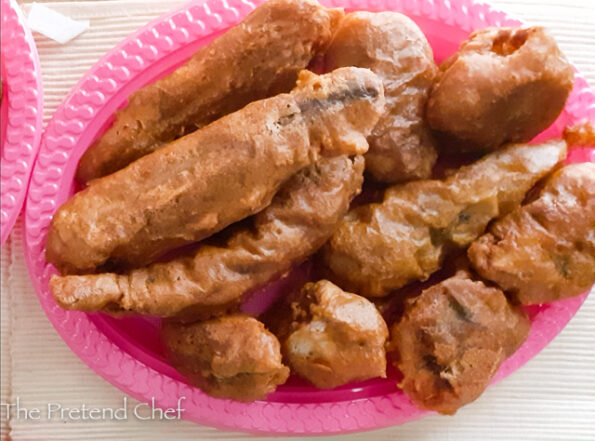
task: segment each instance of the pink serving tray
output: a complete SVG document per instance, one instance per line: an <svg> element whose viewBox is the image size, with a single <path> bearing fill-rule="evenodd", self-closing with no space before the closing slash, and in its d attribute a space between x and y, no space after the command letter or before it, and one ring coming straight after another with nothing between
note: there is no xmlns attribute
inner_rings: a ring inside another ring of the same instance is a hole
<svg viewBox="0 0 595 441"><path fill-rule="evenodd" d="M13 0L1 0L1 49L0 54L2 89L2 100L0 107L1 180L0 185L1 200L0 205L0 244L3 244L15 223L24 201L34 160L38 150L41 136L43 103L42 90L42 80L39 60L35 44L19 8Z"/></svg>
<svg viewBox="0 0 595 441"><path fill-rule="evenodd" d="M57 271L45 261L45 238L53 212L74 193L73 175L80 156L98 134L107 126L114 111L123 105L131 92L173 70L197 50L247 15L261 1L229 0L208 0L193 2L152 22L125 40L102 58L81 80L58 109L45 132L40 153L34 170L26 207L25 251L28 268L41 304L51 322L74 352L101 376L131 396L148 403L152 399L163 408L176 407L179 397L185 397L183 418L215 427L255 432L295 434L333 434L366 430L399 424L419 418L428 413L416 408L396 386L397 372L392 372L388 379L377 379L325 391L315 389L296 379L281 387L265 401L244 403L212 398L186 383L166 362L158 338L159 319L143 318L116 319L103 315L63 310L54 303L48 288L48 278ZM485 4L475 4L467 0L436 1L426 0L331 0L322 2L327 6L343 7L347 10L399 11L413 18L426 34L439 62L454 51L471 30L491 25L500 26L521 24L515 20ZM585 299L586 295L529 309L533 324L530 336L521 349L501 367L494 382L504 378L538 353L561 331ZM595 96L579 75L564 113L541 137L546 138L560 134L565 125L586 118L595 119ZM288 280L282 280L255 295L256 304L277 293ZM594 160L593 148L573 151L571 161ZM304 268L299 268L292 276L300 277Z"/></svg>

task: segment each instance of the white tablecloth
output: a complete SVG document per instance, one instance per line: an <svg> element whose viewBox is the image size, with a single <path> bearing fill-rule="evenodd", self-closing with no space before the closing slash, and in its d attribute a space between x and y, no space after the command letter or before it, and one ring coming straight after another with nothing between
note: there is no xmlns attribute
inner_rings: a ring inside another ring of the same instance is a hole
<svg viewBox="0 0 595 441"><path fill-rule="evenodd" d="M346 440L455 440L459 441L494 440L586 440L595 441L595 295L591 296L565 330L541 353L515 374L489 390L476 402L464 408L454 417L434 416L398 427L341 437ZM48 402L60 403L64 407L82 407L116 408L121 406L124 394L95 374L68 349L42 313L26 271L22 251L22 218L2 249L1 261L2 279L2 327L1 402L13 404L18 397L21 407L46 409ZM100 56L137 28L166 11L183 3L179 0L165 2L97 1L46 3L50 7L77 19L91 19L91 29L64 47L36 34L43 75L45 103L44 116L46 122L70 89ZM103 421L81 422L56 419L36 421L22 417L7 419L2 411L2 439L18 441L31 440L167 440L238 439L257 438L250 435L225 432L183 421L142 421L132 418L125 421ZM496 5L530 22L547 26L557 38L563 49L593 85L595 85L595 2L588 0L565 3L561 0L498 0Z"/></svg>

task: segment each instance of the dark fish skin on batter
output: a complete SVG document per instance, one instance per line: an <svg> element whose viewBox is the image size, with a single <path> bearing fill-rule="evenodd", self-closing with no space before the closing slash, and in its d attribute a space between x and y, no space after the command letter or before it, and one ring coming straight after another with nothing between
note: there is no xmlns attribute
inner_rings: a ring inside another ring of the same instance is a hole
<svg viewBox="0 0 595 441"><path fill-rule="evenodd" d="M508 213L520 205L528 191L542 178L546 176L567 156L567 144L560 139L540 144L512 144L489 154L476 162L458 169L455 173L443 180L419 180L387 188L382 202L357 207L347 214L323 249L323 258L328 270L327 277L343 289L370 297L383 297L413 281L428 279L430 275L439 269L447 252L453 249L464 249L483 233L491 220Z"/></svg>
<svg viewBox="0 0 595 441"><path fill-rule="evenodd" d="M568 165L554 173L546 182L544 187L537 199L519 208L491 225L487 233L472 243L468 250L468 255L474 268L482 277L495 283L504 290L515 295L522 304L538 304L560 300L587 292L595 282L595 163L582 163Z"/></svg>
<svg viewBox="0 0 595 441"><path fill-rule="evenodd" d="M251 226L242 226L221 245L201 245L193 256L179 257L164 263L157 263L122 274L109 273L77 276L52 276L50 285L54 298L62 308L86 311L98 311L114 314L132 313L192 320L208 318L235 309L239 304L243 293L264 285L272 279L281 275L317 251L330 236L341 218L347 211L351 200L359 193L363 180L364 159L360 156L350 160L346 155L333 158L325 158L289 179L275 196L270 206L253 217Z"/></svg>
<svg viewBox="0 0 595 441"><path fill-rule="evenodd" d="M299 72L307 67L311 59L328 45L338 22L343 15L342 10L324 8L314 0L269 0L258 7L239 24L196 52L184 65L166 77L131 94L126 108L116 112L114 124L82 155L77 172L77 179L82 183L113 173L145 155L230 113L235 112L251 102L289 92L295 85Z"/></svg>
<svg viewBox="0 0 595 441"><path fill-rule="evenodd" d="M516 351L527 338L530 330L530 322L525 311L520 307L511 305L502 291L473 278L468 271L462 270L453 276L423 291L419 296L407 301L404 314L400 321L391 327L389 351L396 353L397 359L396 365L404 376L399 385L412 401L423 408L446 414L453 414L462 406L477 399L484 391L502 363Z"/></svg>
<svg viewBox="0 0 595 441"><path fill-rule="evenodd" d="M136 161L118 172L97 180L66 202L53 217L47 240L46 257L63 275L95 272L101 267L123 269L142 266L152 262L167 251L208 237L233 223L257 213L268 206L281 185L291 176L325 156L366 153L368 146L366 138L384 111L383 85L380 79L368 69L343 68L321 76L303 70L296 87L292 92L252 103L241 109Z"/></svg>

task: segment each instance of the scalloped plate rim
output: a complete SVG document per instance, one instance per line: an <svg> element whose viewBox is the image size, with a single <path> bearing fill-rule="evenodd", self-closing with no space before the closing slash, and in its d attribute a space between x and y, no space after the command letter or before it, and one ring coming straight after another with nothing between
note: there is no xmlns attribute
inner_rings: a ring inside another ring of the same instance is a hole
<svg viewBox="0 0 595 441"><path fill-rule="evenodd" d="M36 115L32 117L24 117L27 122L33 125L35 133L32 143L32 151L28 153L23 151L22 147L23 141L7 143L7 139L10 135L9 124L5 121L6 127L4 137L1 141L2 145L2 159L1 172L5 179L9 179L15 172L13 163L17 160L8 161L4 160L4 152L7 147L12 152L17 152L18 159L25 161L26 167L17 195L2 191L2 197L11 195L15 197L16 204L7 211L7 220L3 223L0 235L0 246L4 244L12 229L24 204L36 156L39 150L42 136L43 94L42 74L37 49L32 34L24 22L24 18L18 6L13 4L13 0L1 0L3 21L5 14L11 14L11 26L17 26L23 30L25 42L29 52L19 56L26 57L29 53L32 58L37 94L34 98L34 91L28 90L22 94L26 96L25 100L35 99L36 103ZM19 82L19 76L3 72L2 79L7 81L11 80ZM11 111L10 106L6 110L7 119L16 113L18 115L24 112L18 109ZM3 93L4 97L3 101L7 99L8 91L4 92L11 86L3 85ZM5 71L4 55L2 55L2 66ZM4 108L10 104L3 104ZM2 54L6 51L1 50Z"/></svg>

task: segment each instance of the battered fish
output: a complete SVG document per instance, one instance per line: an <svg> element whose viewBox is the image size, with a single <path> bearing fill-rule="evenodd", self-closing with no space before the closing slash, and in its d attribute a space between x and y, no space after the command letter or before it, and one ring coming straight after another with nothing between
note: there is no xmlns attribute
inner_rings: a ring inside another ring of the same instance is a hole
<svg viewBox="0 0 595 441"><path fill-rule="evenodd" d="M253 217L253 228L245 227L237 231L222 246L202 245L193 257L178 257L167 263L158 263L119 276L113 273L81 276L51 277L50 286L55 299L63 308L87 311L120 312L128 311L148 315L204 318L232 309L239 304L241 295L245 292L263 285L273 278L282 274L314 253L331 235L340 219L347 211L351 200L361 190L364 162L362 156L353 160L342 156L334 158L325 158L291 178L275 196L270 206Z"/></svg>
<svg viewBox="0 0 595 441"><path fill-rule="evenodd" d="M324 248L323 257L330 272L331 280L343 288L367 296L384 296L414 280L425 280L439 268L446 251L452 248L464 248L482 234L490 220L510 212L521 203L527 191L566 157L567 147L565 141L552 141L537 145L512 144L488 155L473 164L463 167L444 180L416 181L388 188L382 202L361 206L348 213Z"/></svg>
<svg viewBox="0 0 595 441"><path fill-rule="evenodd" d="M258 7L239 24L201 49L181 67L170 75L133 93L124 109L117 112L115 122L82 156L76 178L84 182L115 172L137 159L180 137L206 125L229 113L236 111L251 102L290 91L295 85L299 71L306 68L313 56L326 48L339 21L343 15L342 10L322 8L315 0L269 0Z"/></svg>
<svg viewBox="0 0 595 441"><path fill-rule="evenodd" d="M488 233L476 240L467 252L475 269L481 276L498 284L503 290L514 293L522 304L540 304L578 295L587 291L595 282L595 163L589 163L567 165L549 178L538 199L518 209L491 225Z"/></svg>
<svg viewBox="0 0 595 441"><path fill-rule="evenodd" d="M358 154L367 152L366 137L376 124L384 109L383 87L379 78L367 69L343 68L322 76L303 71L293 92L253 103L157 151L138 160L116 173L94 181L90 186L65 203L54 215L47 240L47 260L65 274L93 272L100 266L123 268L141 266L154 260L166 251L207 237L233 223L260 211L268 205L281 184L293 174L317 161L321 155Z"/></svg>
<svg viewBox="0 0 595 441"><path fill-rule="evenodd" d="M462 406L477 399L485 389L504 360L513 354L527 338L530 328L530 323L524 310L510 305L501 290L486 286L483 282L471 280L469 273L460 270L455 276L425 290L417 297L407 301L404 315L400 322L392 326L389 348L398 354L397 366L404 376L400 386L413 402L425 409L434 410L444 414L453 414Z"/></svg>
<svg viewBox="0 0 595 441"><path fill-rule="evenodd" d="M427 119L446 149L464 151L490 151L498 148L507 142L526 142L548 127L562 111L574 82L574 70L551 36L541 27L525 27L521 28L490 28L476 31L461 45L460 50L442 64L427 105Z"/></svg>
<svg viewBox="0 0 595 441"><path fill-rule="evenodd" d="M314 283L308 283L298 292L289 296L281 307L274 308L271 312L274 325L272 331L280 338L283 355L294 372L306 379L319 388L333 388L354 381L359 381L376 377L386 377L386 357L384 345L388 337L388 330L385 322L373 303L360 296L345 292L330 282L324 280Z"/></svg>
<svg viewBox="0 0 595 441"><path fill-rule="evenodd" d="M595 146L595 121L584 121L584 122L568 127L564 130L563 138L567 141L568 145L575 147L591 147Z"/></svg>
<svg viewBox="0 0 595 441"><path fill-rule="evenodd" d="M265 329L264 325L254 318L238 314L188 325L165 322L162 326L162 336L171 358L174 367L187 377L190 383L198 387L210 396L233 399L239 401L252 401L264 398L287 380L289 373L289 368L283 365L279 342L275 336Z"/></svg>
<svg viewBox="0 0 595 441"><path fill-rule="evenodd" d="M383 80L386 103L386 112L368 138L370 147L366 157L366 170L376 180L389 183L393 183L415 179L429 178L437 156L429 129L424 120L424 111L430 88L437 72L431 48L424 35L415 23L404 15L394 12L355 12L348 15L342 20L325 56L326 67L330 70L344 66L356 66L370 69Z"/></svg>

